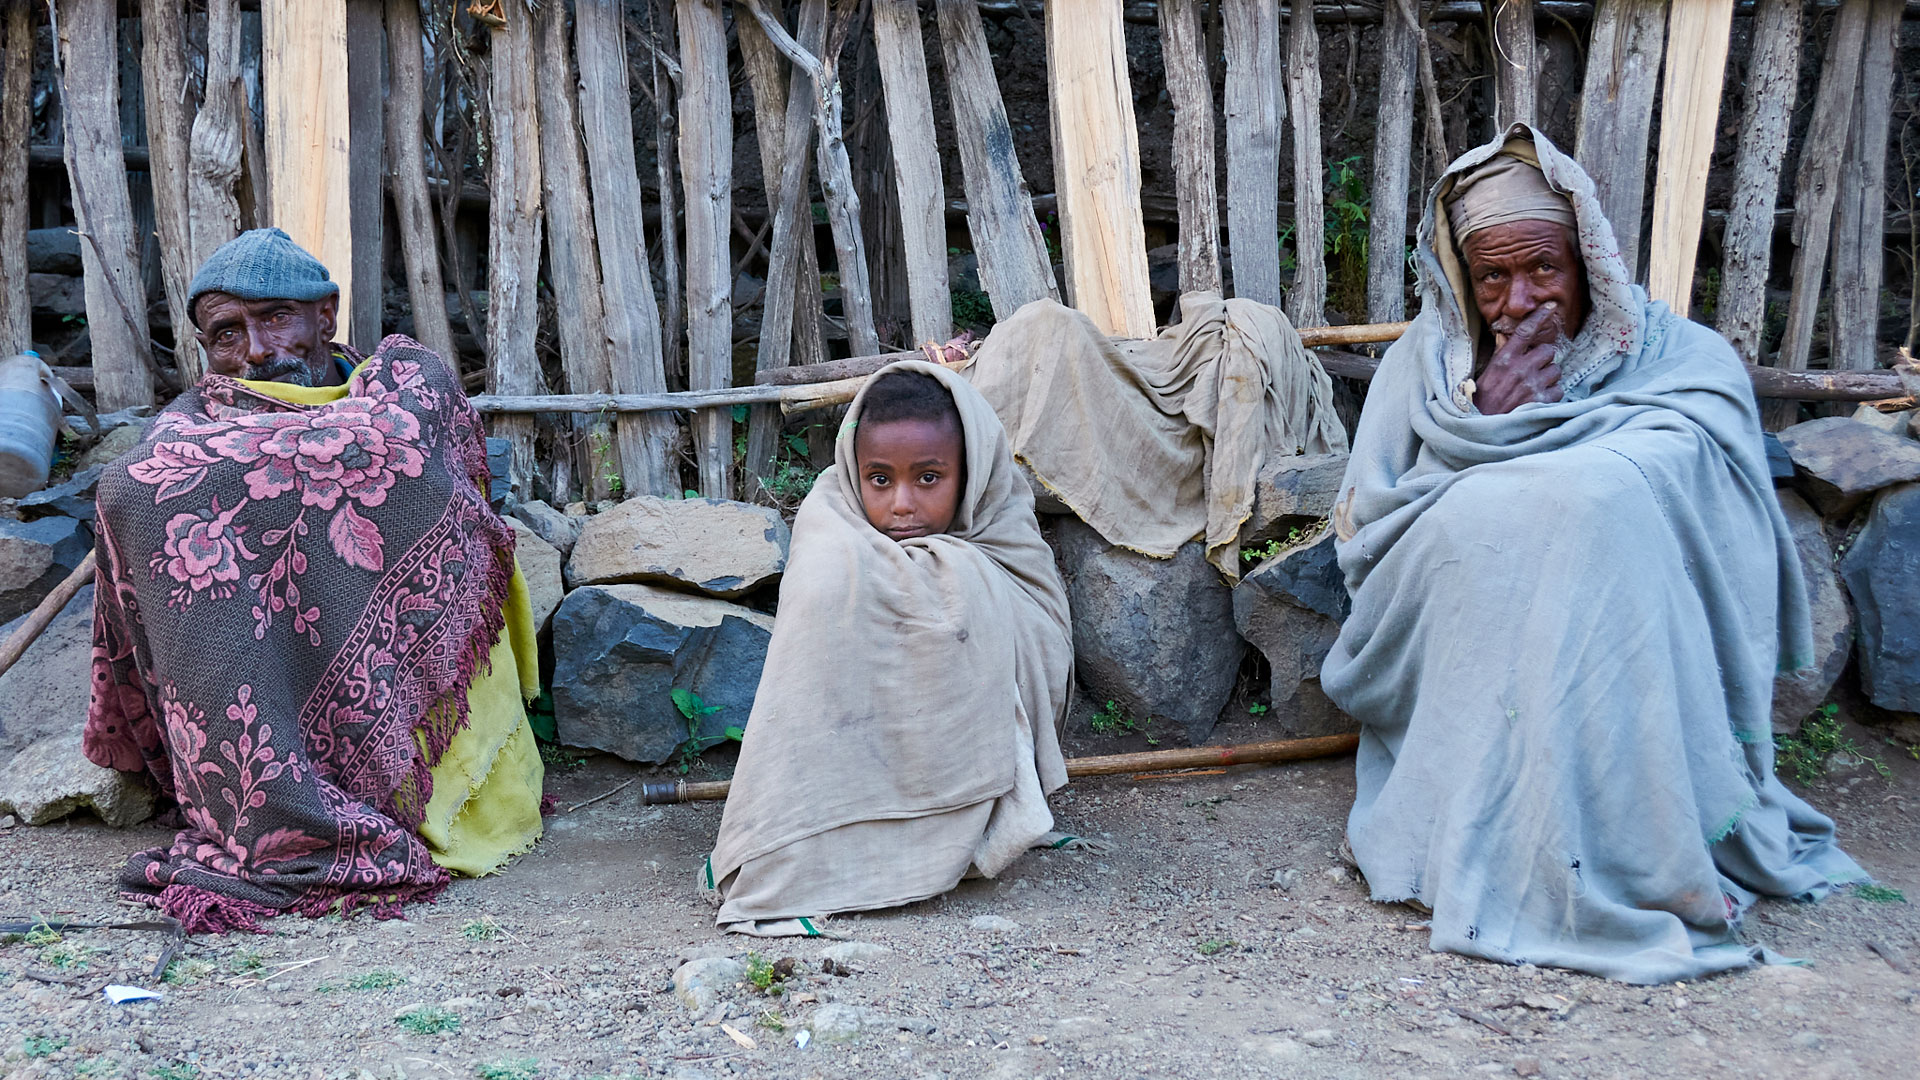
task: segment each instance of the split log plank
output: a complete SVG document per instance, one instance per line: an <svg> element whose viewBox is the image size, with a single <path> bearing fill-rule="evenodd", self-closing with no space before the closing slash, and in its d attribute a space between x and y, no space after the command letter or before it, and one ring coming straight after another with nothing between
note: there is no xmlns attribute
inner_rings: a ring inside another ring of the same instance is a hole
<svg viewBox="0 0 1920 1080"><path fill-rule="evenodd" d="M1671 7L1668 34L1668 60L1662 94L1661 128L1649 250L1648 293L1684 317L1689 312L1694 268L1704 211L1707 180L1729 45L1733 0L1682 0Z"/></svg>
<svg viewBox="0 0 1920 1080"><path fill-rule="evenodd" d="M1282 304L1278 242L1278 187L1281 129L1285 116L1279 40L1278 5L1272 0L1216 0L1222 5L1225 43L1224 107L1226 138L1228 240L1235 296L1275 306Z"/></svg>
<svg viewBox="0 0 1920 1080"><path fill-rule="evenodd" d="M1415 51L1417 26L1400 17L1392 0L1388 1L1379 41L1381 70L1371 190L1372 198L1369 224L1367 318L1374 322L1397 322L1405 317L1406 261L1403 255L1408 227L1409 194L1413 138L1413 104L1417 67Z"/></svg>
<svg viewBox="0 0 1920 1080"><path fill-rule="evenodd" d="M1442 176L1451 159L1445 136L1444 122L1424 16L1416 14L1416 0L1387 0L1396 5L1406 23L1414 29L1420 89L1425 109L1423 126L1426 133L1425 141L1430 157L1430 174L1435 177Z"/></svg>
<svg viewBox="0 0 1920 1080"><path fill-rule="evenodd" d="M183 385L192 385L204 370L204 359L189 330L192 325L186 309L187 289L196 266L192 264L187 186L188 144L193 101L187 76L184 6L180 0L142 0L140 6L142 29L142 74L150 177L161 278L175 340L175 360Z"/></svg>
<svg viewBox="0 0 1920 1080"><path fill-rule="evenodd" d="M975 0L935 0L954 126L968 205L968 230L976 253L982 289L988 294L996 319L1007 319L1024 304L1039 298L1060 299L1050 259L1015 152L1013 139Z"/></svg>
<svg viewBox="0 0 1920 1080"><path fill-rule="evenodd" d="M351 264L345 271L352 281L348 296L343 296L339 317L344 333L340 339L370 350L383 336L384 286L383 282L385 205L384 192L384 94L356 91L348 95L349 145L360 149L351 155L348 173ZM357 89L385 86L384 0L346 0L346 85ZM335 277L343 276L341 268L333 269Z"/></svg>
<svg viewBox="0 0 1920 1080"><path fill-rule="evenodd" d="M1106 333L1126 337L1151 337L1155 328L1140 202L1139 149L1119 0L1055 0L1046 7L1047 73L1057 189L1071 303Z"/></svg>
<svg viewBox="0 0 1920 1080"><path fill-rule="evenodd" d="M34 51L33 17L28 0L0 0L0 109L0 356L11 355L32 347L30 296L27 287L28 177L28 135L31 125L30 96Z"/></svg>
<svg viewBox="0 0 1920 1080"><path fill-rule="evenodd" d="M917 4L909 0L874 0L872 7L875 52L884 93L913 335L915 342L945 342L952 334L944 197L927 65Z"/></svg>
<svg viewBox="0 0 1920 1080"><path fill-rule="evenodd" d="M576 126L575 97L578 86L570 56L566 5L542 2L532 13L535 42L535 93L548 269L553 282L556 333L567 390L572 393L603 393L612 390L608 341L596 232L580 135ZM610 418L596 417L574 426L571 444L577 448L580 485L589 502L612 498L619 460ZM567 493L555 491L556 500L564 499Z"/></svg>
<svg viewBox="0 0 1920 1080"><path fill-rule="evenodd" d="M1793 285L1785 329L1775 366L1792 371L1807 370L1818 303L1824 281L1841 169L1846 155L1871 0L1844 0L1834 22L1815 98L1811 122L1802 145L1800 167L1796 181L1793 238L1796 245L1791 274ZM1771 429L1793 422L1793 410L1775 407L1765 417Z"/></svg>
<svg viewBox="0 0 1920 1080"><path fill-rule="evenodd" d="M1219 254L1220 223L1216 175L1215 116L1212 88L1203 54L1198 0L1162 0L1157 11L1165 71L1165 84L1172 107L1173 157L1178 207L1178 280L1180 293L1224 291Z"/></svg>
<svg viewBox="0 0 1920 1080"><path fill-rule="evenodd" d="M732 114L727 67L726 19L717 0L676 0L674 9L681 50L679 157L685 197L686 283L688 322L688 386L694 390L718 390L731 383L731 257L729 243L731 211ZM694 442L700 491L706 498L731 498L732 418L728 411L704 410L695 424Z"/></svg>
<svg viewBox="0 0 1920 1080"><path fill-rule="evenodd" d="M1515 123L1535 124L1537 120L1538 53L1533 0L1484 0L1487 10L1495 73L1495 120L1497 130L1504 131Z"/></svg>
<svg viewBox="0 0 1920 1080"><path fill-rule="evenodd" d="M1753 46L1745 81L1746 93L1723 246L1722 283L1716 316L1717 327L1745 363L1759 363L1765 358L1763 338L1766 299L1781 169L1789 150L1789 126L1797 94L1802 36L1802 6L1799 0L1761 0L1754 14L1751 31Z"/></svg>
<svg viewBox="0 0 1920 1080"><path fill-rule="evenodd" d="M1594 180L1604 216L1612 224L1618 249L1633 281L1641 280L1640 247L1647 182L1647 157L1666 30L1667 0L1598 0L1595 7L1575 144L1575 158Z"/></svg>
<svg viewBox="0 0 1920 1080"><path fill-rule="evenodd" d="M631 98L622 4L617 0L577 0L575 7L575 48L579 74L580 116L592 197L592 216L598 248L611 388L615 393L660 393L666 390L660 318L650 274L631 114ZM669 418L622 415L616 425L621 473L627 493L667 496L679 495L679 476L672 448L678 432Z"/></svg>
<svg viewBox="0 0 1920 1080"><path fill-rule="evenodd" d="M1288 297L1287 314L1296 325L1317 325L1323 322L1327 286L1324 207L1325 202L1320 121L1321 80L1318 35L1311 4L1300 4L1290 17L1288 49L1285 77L1289 94L1293 136L1295 273L1293 286Z"/></svg>
<svg viewBox="0 0 1920 1080"><path fill-rule="evenodd" d="M155 403L144 282L140 272L132 209L121 153L116 5L114 0L57 0L64 146L77 230L80 236L86 307L98 406L107 411Z"/></svg>
<svg viewBox="0 0 1920 1080"><path fill-rule="evenodd" d="M541 247L541 174L535 98L532 17L523 0L509 0L505 25L490 29L490 75L487 117L491 126L488 228L487 386L494 394L529 395L544 391L536 350L538 326L537 280ZM530 497L537 469L532 418L510 416L495 423L492 433L510 439L510 480L522 498Z"/></svg>
<svg viewBox="0 0 1920 1080"><path fill-rule="evenodd" d="M1872 370L1877 360L1877 329L1884 254L1885 176L1894 81L1894 65L1903 5L1901 0L1873 0L1864 36L1860 78L1834 219L1831 368Z"/></svg>
<svg viewBox="0 0 1920 1080"><path fill-rule="evenodd" d="M657 189L660 194L660 238L662 254L663 329L662 334L663 362L669 375L685 375L685 299L680 238L676 223L680 221L674 164L678 159L675 108L680 77L678 65L671 59L678 51L672 0L651 0L649 7L650 24L658 41L658 51L654 52L651 75L655 108L655 150Z"/></svg>
<svg viewBox="0 0 1920 1080"><path fill-rule="evenodd" d="M452 342L424 152L425 133L423 28L419 0L385 0L388 53L388 87L385 122L388 191L394 206L415 338L453 366L458 360Z"/></svg>
<svg viewBox="0 0 1920 1080"><path fill-rule="evenodd" d="M241 221L238 186L241 180L244 139L240 124L245 114L241 65L241 21L238 0L209 0L207 18L208 43L204 94L191 126L187 183L190 244L189 264L197 268L220 246L238 234Z"/></svg>
<svg viewBox="0 0 1920 1080"><path fill-rule="evenodd" d="M353 175L347 42L346 0L305 0L299 3L270 3L262 6L262 60L266 169L270 179L271 221L328 268L339 288L338 317L341 334L347 332L355 294L351 189Z"/></svg>

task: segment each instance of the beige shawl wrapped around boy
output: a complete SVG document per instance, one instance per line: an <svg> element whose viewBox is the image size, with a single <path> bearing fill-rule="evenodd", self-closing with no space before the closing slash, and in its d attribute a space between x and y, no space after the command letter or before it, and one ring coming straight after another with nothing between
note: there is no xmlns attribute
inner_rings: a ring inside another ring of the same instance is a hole
<svg viewBox="0 0 1920 1080"><path fill-rule="evenodd" d="M1053 827L1045 797L1067 780L1058 735L1073 678L1068 603L1050 550L1039 533L1030 486L1017 470L1005 431L988 402L962 378L937 365L907 360L885 370L921 372L936 377L955 399L965 438L965 491L949 532L896 542L867 523L859 492L853 440L865 395L854 400L836 443L835 465L823 472L795 519L791 561L781 584L779 615L716 844L701 876L722 901L717 923L750 934L817 933L816 920L836 913L898 906L947 892L971 871L993 877Z"/></svg>

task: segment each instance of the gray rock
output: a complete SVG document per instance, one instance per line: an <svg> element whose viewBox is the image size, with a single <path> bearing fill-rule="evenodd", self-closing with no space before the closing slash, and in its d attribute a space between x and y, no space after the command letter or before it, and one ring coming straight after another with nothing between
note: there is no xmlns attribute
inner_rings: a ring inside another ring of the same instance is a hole
<svg viewBox="0 0 1920 1080"><path fill-rule="evenodd" d="M976 932L1003 934L1016 932L1021 928L1019 923L998 915L987 914L974 917L970 920L969 927Z"/></svg>
<svg viewBox="0 0 1920 1080"><path fill-rule="evenodd" d="M49 736L82 730L88 710L91 684L93 584L84 585L13 666L0 676L0 760ZM6 639L25 620L24 615L0 627L0 642Z"/></svg>
<svg viewBox="0 0 1920 1080"><path fill-rule="evenodd" d="M1113 701L1124 714L1137 719L1158 718L1181 728L1193 744L1204 742L1232 693L1245 645L1233 628L1233 591L1206 560L1201 543L1187 543L1170 559L1156 559L1110 545L1092 527L1072 518L1059 520L1056 536L1058 555L1069 592L1077 674L1095 702Z"/></svg>
<svg viewBox="0 0 1920 1080"><path fill-rule="evenodd" d="M555 714L560 740L568 745L600 749L634 761L667 762L688 736L688 721L675 706L671 691L686 688L716 710L697 719L702 738L717 739L727 726L746 726L774 625L772 617L728 602L640 585L586 586L570 593L553 617Z"/></svg>
<svg viewBox="0 0 1920 1080"><path fill-rule="evenodd" d="M1018 463L1017 467L1028 482L1034 496L1036 514L1057 515L1070 515L1075 513L1067 504L1051 491L1029 467L1023 463Z"/></svg>
<svg viewBox="0 0 1920 1080"><path fill-rule="evenodd" d="M1910 410L1891 412L1884 412L1868 403L1861 403L1851 415L1851 419L1890 434L1905 436L1908 430Z"/></svg>
<svg viewBox="0 0 1920 1080"><path fill-rule="evenodd" d="M1789 491L1778 491L1778 496L1800 558L1813 625L1814 653L1810 669L1775 677L1771 725L1776 734L1789 734L1797 730L1802 720L1826 700L1851 655L1855 637L1855 613L1834 569L1832 552L1819 516L1800 497Z"/></svg>
<svg viewBox="0 0 1920 1080"><path fill-rule="evenodd" d="M1299 1041L1311 1047L1320 1048L1330 1047L1336 1044L1338 1040L1333 1030L1324 1028L1303 1032L1299 1037Z"/></svg>
<svg viewBox="0 0 1920 1080"><path fill-rule="evenodd" d="M24 519L31 520L48 516L66 516L91 523L95 518L95 493L103 466L96 465L75 473L65 482L24 496L17 501L16 506Z"/></svg>
<svg viewBox="0 0 1920 1080"><path fill-rule="evenodd" d="M778 578L785 568L790 540L789 528L773 508L744 503L709 499L675 500L642 495L587 519L566 567L569 586L648 582L673 585L731 599Z"/></svg>
<svg viewBox="0 0 1920 1080"><path fill-rule="evenodd" d="M829 1003L816 1008L806 1022L806 1027L818 1042L844 1042L856 1039L868 1028L868 1010L861 1007L838 1003Z"/></svg>
<svg viewBox="0 0 1920 1080"><path fill-rule="evenodd" d="M142 418L116 427L106 432L100 441L82 453L76 461L76 469L85 469L110 463L137 446L144 437L152 420Z"/></svg>
<svg viewBox="0 0 1920 1080"><path fill-rule="evenodd" d="M520 503L513 509L513 516L525 524L545 542L558 551L563 560L571 555L584 521L571 517L542 501L528 500Z"/></svg>
<svg viewBox="0 0 1920 1080"><path fill-rule="evenodd" d="M1793 479L1794 469L1791 458L1777 436L1771 432L1762 432L1762 438L1770 479L1776 481Z"/></svg>
<svg viewBox="0 0 1920 1080"><path fill-rule="evenodd" d="M893 953L893 949L876 943L855 941L847 941L830 946L822 950L822 957L843 965L854 966L868 966Z"/></svg>
<svg viewBox="0 0 1920 1080"><path fill-rule="evenodd" d="M44 739L15 754L0 772L0 813L13 813L28 825L44 825L82 809L91 809L108 825L118 827L132 826L152 816L155 797L143 778L93 764L82 754L82 731L78 727Z"/></svg>
<svg viewBox="0 0 1920 1080"><path fill-rule="evenodd" d="M510 474L511 444L510 439L489 437L485 439L490 478L489 491L489 501L497 510L505 503L512 491Z"/></svg>
<svg viewBox="0 0 1920 1080"><path fill-rule="evenodd" d="M1810 501L1824 516L1847 512L1873 491L1899 483L1920 480L1920 443L1844 417L1826 417L1795 425L1777 433L1793 462L1799 485Z"/></svg>
<svg viewBox="0 0 1920 1080"><path fill-rule="evenodd" d="M1271 718L1281 723L1289 734L1301 737L1357 731L1357 724L1332 704L1319 687L1320 668L1350 610L1350 599L1335 556L1333 530L1325 525L1318 533L1262 562L1233 589L1233 612L1238 633L1267 658L1271 672L1270 690Z"/></svg>
<svg viewBox="0 0 1920 1080"><path fill-rule="evenodd" d="M51 517L29 522L0 518L0 619L11 619L31 609L81 562L93 545L92 531L85 523L70 517Z"/></svg>
<svg viewBox="0 0 1920 1080"><path fill-rule="evenodd" d="M1876 496L1866 524L1840 562L1840 572L1858 612L1857 656L1862 689L1877 706L1903 712L1920 712L1920 606L1914 603L1914 583L1920 580L1920 484L1903 484Z"/></svg>
<svg viewBox="0 0 1920 1080"><path fill-rule="evenodd" d="M28 289L32 310L62 316L85 315L84 278L69 275L30 272L27 276Z"/></svg>
<svg viewBox="0 0 1920 1080"><path fill-rule="evenodd" d="M741 961L722 957L709 957L691 961L678 967L673 974L673 993L689 1013L704 1013L746 978L746 967Z"/></svg>
<svg viewBox="0 0 1920 1080"><path fill-rule="evenodd" d="M565 590L562 581L563 556L516 516L506 520L516 534L516 560L528 585L534 622L537 629L544 629L563 599Z"/></svg>
<svg viewBox="0 0 1920 1080"><path fill-rule="evenodd" d="M1284 540L1288 530L1301 522L1327 518L1338 498L1348 459L1346 452L1315 455L1294 455L1270 457L1257 475L1251 515L1241 530L1243 548L1272 539Z"/></svg>
<svg viewBox="0 0 1920 1080"><path fill-rule="evenodd" d="M65 227L30 229L27 234L27 269L32 273L79 275L83 273L80 237L74 229Z"/></svg>

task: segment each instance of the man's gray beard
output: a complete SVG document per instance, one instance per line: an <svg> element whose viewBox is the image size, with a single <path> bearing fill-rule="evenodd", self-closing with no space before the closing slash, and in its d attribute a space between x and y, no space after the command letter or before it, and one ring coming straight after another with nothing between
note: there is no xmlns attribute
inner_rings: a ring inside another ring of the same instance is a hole
<svg viewBox="0 0 1920 1080"><path fill-rule="evenodd" d="M313 377L310 363L303 357L281 356L267 363L249 369L247 377L250 381L276 381L286 385L309 387L313 386Z"/></svg>

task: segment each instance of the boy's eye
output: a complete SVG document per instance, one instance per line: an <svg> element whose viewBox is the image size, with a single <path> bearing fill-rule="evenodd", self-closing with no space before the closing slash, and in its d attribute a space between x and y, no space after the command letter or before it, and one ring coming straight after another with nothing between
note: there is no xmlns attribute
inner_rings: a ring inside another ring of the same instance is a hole
<svg viewBox="0 0 1920 1080"><path fill-rule="evenodd" d="M885 474L871 474L868 478L869 483L875 486L886 486L888 479Z"/></svg>
<svg viewBox="0 0 1920 1080"><path fill-rule="evenodd" d="M933 472L926 472L921 475L921 483L930 485L937 483L940 479L940 474Z"/></svg>

